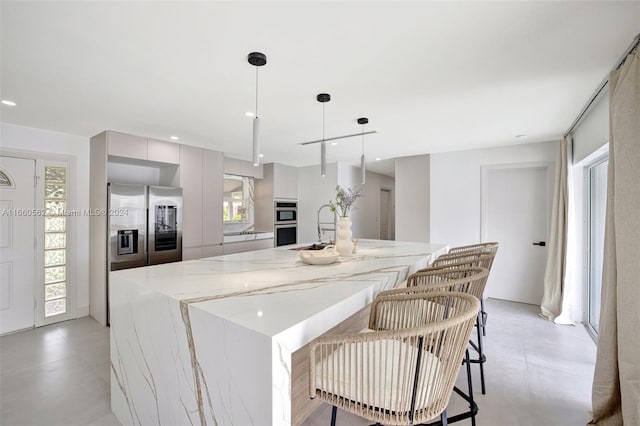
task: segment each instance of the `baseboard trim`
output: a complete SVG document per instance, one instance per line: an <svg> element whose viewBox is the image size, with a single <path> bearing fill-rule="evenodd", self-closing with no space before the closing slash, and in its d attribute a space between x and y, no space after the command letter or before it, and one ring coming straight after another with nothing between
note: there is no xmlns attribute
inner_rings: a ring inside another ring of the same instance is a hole
<svg viewBox="0 0 640 426"><path fill-rule="evenodd" d="M87 305L88 306L77 307L76 312L76 318L80 318L82 317L89 316L89 306Z"/></svg>

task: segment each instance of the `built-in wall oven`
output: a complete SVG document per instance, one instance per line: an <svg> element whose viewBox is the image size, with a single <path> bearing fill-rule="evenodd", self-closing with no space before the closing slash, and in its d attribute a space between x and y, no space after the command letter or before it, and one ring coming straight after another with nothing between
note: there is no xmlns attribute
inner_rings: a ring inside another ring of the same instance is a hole
<svg viewBox="0 0 640 426"><path fill-rule="evenodd" d="M274 232L275 247L293 244L297 244L297 202L293 201L276 201L275 204L274 220L275 218Z"/></svg>

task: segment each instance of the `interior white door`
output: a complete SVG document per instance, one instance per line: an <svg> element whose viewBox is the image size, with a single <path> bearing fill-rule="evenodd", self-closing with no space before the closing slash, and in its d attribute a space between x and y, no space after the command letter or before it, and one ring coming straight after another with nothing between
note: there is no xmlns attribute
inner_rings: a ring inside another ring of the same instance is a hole
<svg viewBox="0 0 640 426"><path fill-rule="evenodd" d="M494 261L485 293L488 297L539 305L542 299L544 287L543 283L547 251L546 245L538 245L548 240L550 209L548 166L524 166L522 167L494 168L485 169L483 175L483 241L499 241L500 248Z"/></svg>
<svg viewBox="0 0 640 426"><path fill-rule="evenodd" d="M34 185L35 161L31 160L1 156L0 161L0 237L0 335L34 326L35 315L34 276L35 253L34 242L34 222L35 190Z"/></svg>
<svg viewBox="0 0 640 426"><path fill-rule="evenodd" d="M381 240L389 240L389 205L390 191L384 189L380 191L380 210L379 214L380 220L379 224L380 228L380 232L379 232Z"/></svg>

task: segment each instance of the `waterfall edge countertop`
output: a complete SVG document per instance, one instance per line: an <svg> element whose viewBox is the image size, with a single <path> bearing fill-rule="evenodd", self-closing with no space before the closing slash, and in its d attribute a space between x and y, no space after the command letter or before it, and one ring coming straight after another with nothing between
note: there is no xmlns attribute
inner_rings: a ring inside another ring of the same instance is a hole
<svg viewBox="0 0 640 426"><path fill-rule="evenodd" d="M270 424L287 425L291 423L291 354L309 342L368 305L378 292L398 286L412 272L429 264L436 256L445 252L446 245L389 241L361 240L358 254L329 265L308 265L301 262L296 251L284 247L120 271L110 273L111 345L111 389L112 411L123 424L182 424L255 425Z"/></svg>

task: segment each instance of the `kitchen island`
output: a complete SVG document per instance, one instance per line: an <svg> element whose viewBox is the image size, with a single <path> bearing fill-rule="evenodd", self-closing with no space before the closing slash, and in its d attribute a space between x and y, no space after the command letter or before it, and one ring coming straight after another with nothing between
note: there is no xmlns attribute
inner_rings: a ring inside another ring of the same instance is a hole
<svg viewBox="0 0 640 426"><path fill-rule="evenodd" d="M301 262L296 251L284 247L114 272L110 274L111 339L111 409L122 424L217 425L292 425L292 364L292 355L313 340L365 308L380 291L396 287L412 272L427 265L446 250L446 245L436 244L365 240L359 243L358 254L329 265L308 265Z"/></svg>

